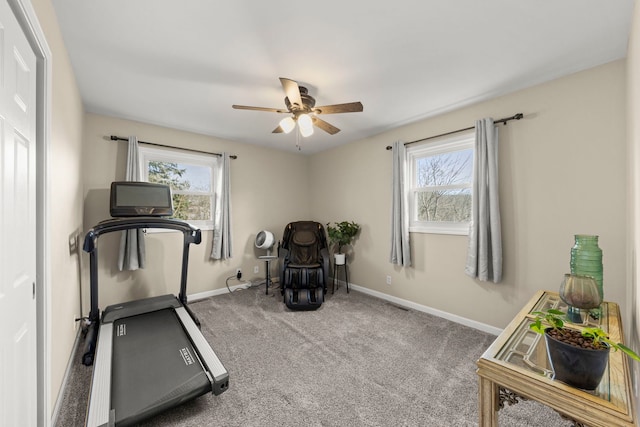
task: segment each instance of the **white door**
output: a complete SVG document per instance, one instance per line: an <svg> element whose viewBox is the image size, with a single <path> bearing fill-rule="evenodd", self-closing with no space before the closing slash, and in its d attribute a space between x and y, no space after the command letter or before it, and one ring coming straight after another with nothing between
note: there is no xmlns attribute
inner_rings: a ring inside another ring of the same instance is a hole
<svg viewBox="0 0 640 427"><path fill-rule="evenodd" d="M36 270L36 145L36 58L6 0L0 0L0 426L35 426L37 421L36 297L35 292Z"/></svg>

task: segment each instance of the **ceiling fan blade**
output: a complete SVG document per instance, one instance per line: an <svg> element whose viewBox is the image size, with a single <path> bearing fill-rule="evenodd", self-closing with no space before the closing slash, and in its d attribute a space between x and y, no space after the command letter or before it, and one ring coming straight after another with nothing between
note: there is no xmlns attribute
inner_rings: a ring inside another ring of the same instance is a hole
<svg viewBox="0 0 640 427"><path fill-rule="evenodd" d="M283 133L283 130L281 126L279 126L273 130L272 133Z"/></svg>
<svg viewBox="0 0 640 427"><path fill-rule="evenodd" d="M303 108L303 105L300 92L299 87L297 82L289 79L280 77L280 81L287 97L292 105L297 105L298 108Z"/></svg>
<svg viewBox="0 0 640 427"><path fill-rule="evenodd" d="M247 110L263 111L270 112L284 113L288 113L288 111L286 110L274 108L260 107L249 106L239 105L232 105L232 108L236 109Z"/></svg>
<svg viewBox="0 0 640 427"><path fill-rule="evenodd" d="M317 127L332 135L336 134L336 133L340 132L340 129L334 126L323 120L313 116L312 120L313 124Z"/></svg>
<svg viewBox="0 0 640 427"><path fill-rule="evenodd" d="M317 107L313 108L313 112L317 114L333 114L337 113L358 112L363 112L363 106L361 102L352 102L350 103L338 104L322 106Z"/></svg>
<svg viewBox="0 0 640 427"><path fill-rule="evenodd" d="M287 113L290 111L284 110L281 108L256 107L252 107L248 105L235 105L235 104L230 107L237 109L235 110L247 110L262 111L266 111L270 113Z"/></svg>

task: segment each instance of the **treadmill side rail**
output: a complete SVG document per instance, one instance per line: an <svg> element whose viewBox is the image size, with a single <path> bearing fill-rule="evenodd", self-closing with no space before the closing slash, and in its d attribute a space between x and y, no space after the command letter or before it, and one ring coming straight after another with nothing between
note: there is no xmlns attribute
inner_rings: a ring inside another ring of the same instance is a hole
<svg viewBox="0 0 640 427"><path fill-rule="evenodd" d="M193 320L184 307L179 307L176 311L187 333L190 337L206 368L213 378L212 391L214 395L219 395L228 389L229 381L229 377L228 373L215 353L198 328Z"/></svg>
<svg viewBox="0 0 640 427"><path fill-rule="evenodd" d="M102 323L112 323L119 319L147 313L152 311L156 311L168 308L175 309L182 306L182 305L174 295L168 294L136 300L135 300L124 303L110 305L103 310L102 317Z"/></svg>
<svg viewBox="0 0 640 427"><path fill-rule="evenodd" d="M111 426L113 422L112 417L110 423L111 365L113 338L113 323L107 324L102 324L99 331L99 339L96 350L91 387L91 397L89 405L86 427L94 427Z"/></svg>

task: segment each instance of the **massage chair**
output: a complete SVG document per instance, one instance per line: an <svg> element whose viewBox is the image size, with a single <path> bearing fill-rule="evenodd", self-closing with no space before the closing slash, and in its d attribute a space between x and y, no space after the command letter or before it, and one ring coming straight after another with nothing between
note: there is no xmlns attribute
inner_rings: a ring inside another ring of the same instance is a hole
<svg viewBox="0 0 640 427"><path fill-rule="evenodd" d="M278 249L279 268L281 291L285 303L290 310L314 310L320 307L323 302L327 288L326 284L329 276L329 255L324 227L321 223L310 221L296 221L288 224L285 228L281 244Z"/></svg>

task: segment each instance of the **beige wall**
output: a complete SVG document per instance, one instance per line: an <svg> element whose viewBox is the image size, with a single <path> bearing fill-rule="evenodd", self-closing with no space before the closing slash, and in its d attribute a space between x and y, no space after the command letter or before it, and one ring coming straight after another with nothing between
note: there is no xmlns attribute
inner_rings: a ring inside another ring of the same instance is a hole
<svg viewBox="0 0 640 427"><path fill-rule="evenodd" d="M627 60L627 89L628 147L630 171L629 204L629 214L628 218L629 230L629 245L628 256L630 260L629 264L628 293L628 303L632 316L633 323L627 333L630 338L630 342L636 351L640 348L640 255L639 251L640 245L640 197L638 193L640 189L640 52L640 6L636 0L634 9L632 25L629 41ZM640 371L637 364L632 364L636 386L640 381ZM636 408L640 407L640 403L637 399Z"/></svg>
<svg viewBox="0 0 640 427"><path fill-rule="evenodd" d="M235 257L228 261L209 262L210 232L204 232L204 242L192 251L189 286L191 294L224 287L224 279L241 267L246 277L254 278L253 265L259 265L262 279L265 267L257 261L253 241L256 231L269 228L279 239L286 222L309 217L320 221L355 220L364 226L351 259L351 281L356 284L501 328L537 289L557 289L562 274L568 270L569 251L575 233L599 234L605 258L605 298L624 304L629 270L625 240L627 196L625 146L625 66L634 71L627 81L630 87L629 118L638 116L638 43L631 46L628 65L619 61L411 125L309 157L119 119L83 113L78 91L50 0L32 0L53 55L51 174L52 353L51 358L51 398L55 403L76 333L71 319L77 314L79 294L78 257L68 251L68 237L108 216L106 198L110 181L124 178L125 144L105 141L105 135L136 135L139 139L199 149L230 152L240 157L232 163L232 192ZM397 139L411 140L471 125L476 118L509 116L517 112L525 112L525 119L501 128L500 174L504 241L504 281L500 284L479 283L463 275L467 238L456 236L413 234L412 253L416 266L403 270L388 263L389 241L390 153L383 148ZM115 272L115 250L101 250L102 305L154 293L175 292L175 234L149 236L149 261L162 267L135 273ZM630 128L630 143L638 147L638 120ZM637 39L639 16L635 8L634 29ZM104 239L105 247L115 249L116 241ZM634 171L640 166L640 159L634 151ZM386 274L392 276L392 286L385 285ZM639 273L632 268L633 280Z"/></svg>
<svg viewBox="0 0 640 427"><path fill-rule="evenodd" d="M319 221L353 220L363 225L362 233L354 246L350 279L355 284L496 327L503 328L537 289L557 290L564 273L569 271L569 254L574 234L597 234L604 253L604 287L606 300L625 303L626 265L626 202L627 198L625 132L625 61L618 61L462 109L315 155L311 160L312 204L313 215ZM500 189L504 259L504 281L499 284L477 282L463 274L468 239L464 236L411 233L414 267L401 269L389 263L391 153L384 147L397 140L409 141L472 125L476 119L484 117L502 118L519 112L526 114L523 120L500 127ZM392 286L385 285L386 275L392 276Z"/></svg>
<svg viewBox="0 0 640 427"><path fill-rule="evenodd" d="M176 130L93 114L86 114L84 140L85 187L84 219L85 231L99 221L109 217L108 204L109 186L112 181L125 179L127 143L107 141L109 135L127 136L136 135L139 140L199 150L236 154L239 158L231 161L231 182L232 224L234 255L230 260L220 261L209 260L212 236L210 231L203 231L203 243L191 248L188 293L193 294L224 288L226 278L235 274L236 268L242 268L244 278L258 281L264 279L265 263L257 260L257 255L265 255L253 247L256 232L265 229L272 231L279 240L287 222L310 218L308 158L302 155L229 141ZM119 235L106 235L100 239L100 308L109 304L152 295L178 292L181 250L181 234L175 233L151 233L147 235L147 268L134 272L117 272L117 250ZM253 274L254 265L259 267L259 274ZM231 280L231 286L238 282ZM89 285L85 279L85 288Z"/></svg>
<svg viewBox="0 0 640 427"><path fill-rule="evenodd" d="M50 388L52 409L56 401L75 338L77 326L73 320L79 313L79 266L78 255L69 251L69 238L80 232L82 228L82 205L83 201L81 153L83 148L82 134L83 108L74 75L50 0L33 0L32 3L52 53L51 143L49 148L51 233L50 247L51 275L50 291L51 301L51 363Z"/></svg>

